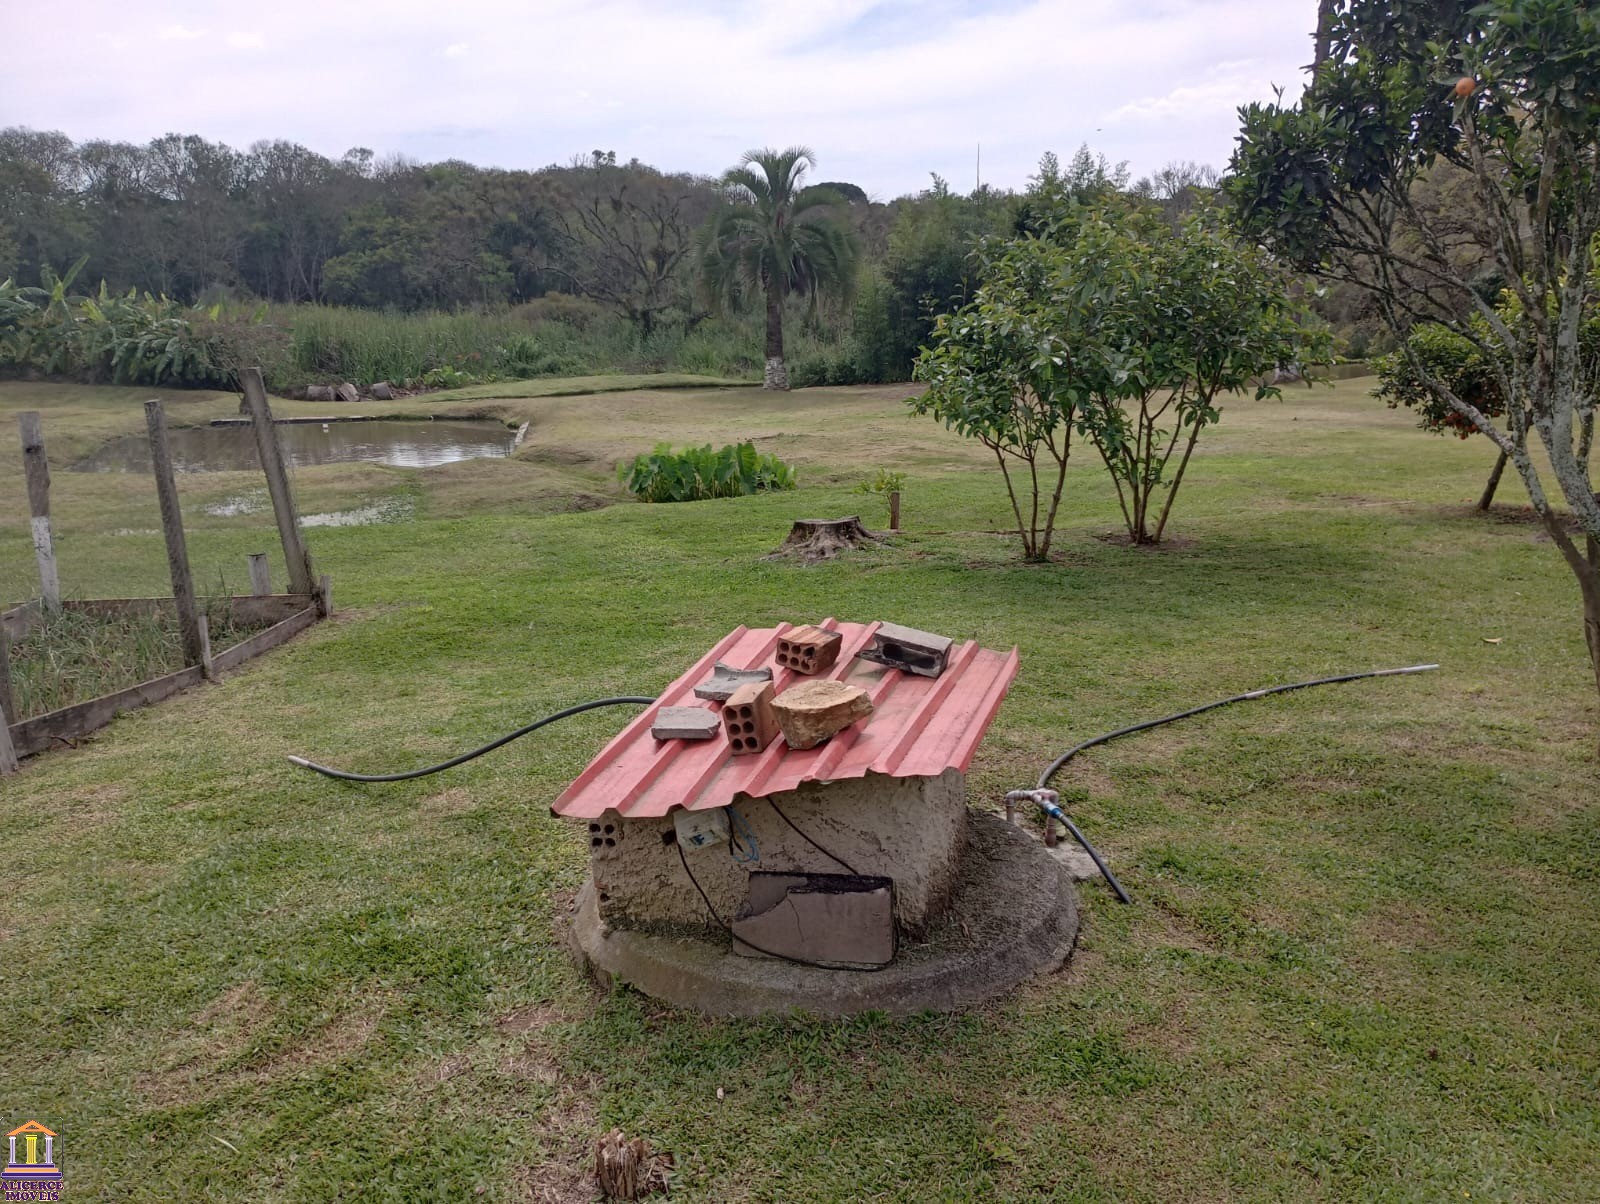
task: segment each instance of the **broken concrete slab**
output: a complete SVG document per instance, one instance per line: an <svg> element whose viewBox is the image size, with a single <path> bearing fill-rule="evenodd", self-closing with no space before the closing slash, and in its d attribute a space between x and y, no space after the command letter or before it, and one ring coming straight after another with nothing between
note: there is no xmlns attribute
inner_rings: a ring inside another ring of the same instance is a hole
<svg viewBox="0 0 1600 1204"><path fill-rule="evenodd" d="M773 711L789 748L806 749L814 747L861 719L871 715L874 709L866 691L860 687L828 679L810 679L791 686L773 701Z"/></svg>
<svg viewBox="0 0 1600 1204"><path fill-rule="evenodd" d="M740 686L754 682L770 682L773 678L773 670L768 667L753 669L739 669L719 661L714 666L712 675L693 689L695 696L709 701L726 702Z"/></svg>
<svg viewBox="0 0 1600 1204"><path fill-rule="evenodd" d="M733 754L757 753L766 748L778 734L779 728L773 709L774 687L772 681L751 681L736 690L723 705L721 714Z"/></svg>
<svg viewBox="0 0 1600 1204"><path fill-rule="evenodd" d="M659 709L653 721L651 731L656 739L706 740L715 738L721 730L721 721L717 712L706 708L689 706L670 706Z"/></svg>
<svg viewBox="0 0 1600 1204"><path fill-rule="evenodd" d="M345 382L337 387L334 391L335 398L341 402L354 403L360 401L360 392L353 383Z"/></svg>
<svg viewBox="0 0 1600 1204"><path fill-rule="evenodd" d="M836 663L842 644L842 634L812 625L792 629L779 639L775 659L779 665L807 675L826 673Z"/></svg>
<svg viewBox="0 0 1600 1204"><path fill-rule="evenodd" d="M833 874L793 874L758 872L751 874L749 903L731 922L734 953L744 956L784 958L834 967L876 968L890 964L896 952L892 881L888 878Z"/></svg>
<svg viewBox="0 0 1600 1204"><path fill-rule="evenodd" d="M883 621L865 648L858 654L860 658L887 665L919 676L938 677L944 672L953 641L947 637Z"/></svg>

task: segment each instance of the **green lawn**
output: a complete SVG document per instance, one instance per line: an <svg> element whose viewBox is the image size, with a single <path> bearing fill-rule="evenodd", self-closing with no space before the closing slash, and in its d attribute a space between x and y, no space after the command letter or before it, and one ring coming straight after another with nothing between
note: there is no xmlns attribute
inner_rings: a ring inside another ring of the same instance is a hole
<svg viewBox="0 0 1600 1204"><path fill-rule="evenodd" d="M612 1125L673 1151L676 1198L695 1201L1594 1199L1600 1178L1600 774L1576 588L1510 482L1498 516L1470 512L1491 458L1485 445L1425 436L1352 383L1234 404L1198 453L1162 552L1128 549L1100 537L1119 528L1109 484L1087 456L1071 471L1055 565L1019 564L998 478L980 453L899 405L907 389L680 391L473 401L499 419L534 424L519 459L420 471L328 466L296 474L307 513L396 499L403 522L309 532L317 563L334 578L339 616L217 685L118 721L85 747L41 756L0 788L12 855L1 916L8 1118L52 1127L71 1199L585 1201L588 1145ZM966 1016L712 1021L584 981L552 939L552 923L584 876L585 842L548 805L624 719L617 711L580 716L445 775L390 787L342 787L289 766L288 752L365 770L421 765L576 700L659 689L730 627L827 616L898 621L1022 652L1022 673L973 766L972 804L991 809L1063 747L1109 728L1250 688L1343 671L1437 661L1442 671L1254 701L1093 751L1062 776L1064 802L1119 870L1133 907L1087 883L1081 943L1067 970ZM139 391L0 384L0 443L19 409L44 409L64 588L81 597L162 592L165 568L149 479L64 472L66 459L142 422ZM616 492L614 462L655 444L746 439L799 465L799 493L680 506L629 505ZM811 568L765 559L795 517L882 512L850 488L882 465L908 473L904 535L868 552ZM211 517L204 506L260 485L246 473L182 480L196 576L244 585L246 553L273 547L268 516ZM0 473L0 598L34 588L21 473ZM232 412L233 397L171 395L174 421Z"/></svg>

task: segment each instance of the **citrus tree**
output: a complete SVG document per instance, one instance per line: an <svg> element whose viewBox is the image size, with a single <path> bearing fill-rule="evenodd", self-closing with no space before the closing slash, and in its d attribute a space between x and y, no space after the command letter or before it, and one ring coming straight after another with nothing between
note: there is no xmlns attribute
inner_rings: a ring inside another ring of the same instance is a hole
<svg viewBox="0 0 1600 1204"><path fill-rule="evenodd" d="M931 416L961 435L978 440L993 453L1003 476L1025 558L1037 562L1048 558L1083 391L1077 372L1078 357L1088 351L1074 343L1073 334L1084 326L1085 291L1072 277L1065 247L1032 238L1009 241L986 265L984 280L971 304L935 320L931 344L918 356L916 378L927 383L927 390L907 402L916 414ZM1083 360L1083 371L1103 370L1103 363L1090 353Z"/></svg>
<svg viewBox="0 0 1600 1204"><path fill-rule="evenodd" d="M1327 354L1327 342L1290 298L1289 279L1267 255L1235 241L1210 212L1200 211L1175 228L1154 209L1106 199L1089 205L1065 204L1040 226L1040 234L1011 240L992 253L974 303L936 323L933 342L919 360L918 377L930 387L910 405L990 447L1002 470L1026 557L1047 557L1075 435L1088 439L1109 471L1132 543L1160 542L1198 440L1221 417L1220 398L1249 389L1261 398L1277 391L1263 382L1279 365L1317 360Z"/></svg>
<svg viewBox="0 0 1600 1204"><path fill-rule="evenodd" d="M1110 371L1084 375L1079 420L1111 475L1130 540L1136 544L1160 543L1200 435L1221 419L1221 398L1250 391L1259 399L1279 394L1270 377L1279 366L1325 361L1331 350L1326 334L1291 297L1291 281L1280 266L1259 250L1242 245L1203 207L1175 228L1154 210L1103 208L1066 227L1076 273L1096 299L1085 311L1088 326L1078 337L1105 359Z"/></svg>
<svg viewBox="0 0 1600 1204"><path fill-rule="evenodd" d="M1595 684L1600 691L1600 510L1591 463L1599 368L1580 331L1596 305L1596 238L1600 228L1600 5L1565 0L1335 0L1325 28L1327 51L1299 102L1247 106L1228 187L1239 221L1252 236L1288 260L1369 291L1420 385L1442 406L1494 442L1516 468L1548 535L1577 581ZM1473 344L1489 368L1503 418L1455 386L1409 336L1422 323L1435 323ZM1417 203L1417 182L1443 163L1471 180L1458 205L1432 209ZM1506 290L1498 299L1473 286L1491 264ZM1579 527L1575 536L1558 507L1562 502ZM1544 451L1549 469L1539 467L1533 445Z"/></svg>

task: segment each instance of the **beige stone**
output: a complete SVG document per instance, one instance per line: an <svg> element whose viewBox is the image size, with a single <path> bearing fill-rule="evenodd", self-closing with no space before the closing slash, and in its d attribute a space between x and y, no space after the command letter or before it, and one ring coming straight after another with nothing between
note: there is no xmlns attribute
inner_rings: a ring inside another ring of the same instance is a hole
<svg viewBox="0 0 1600 1204"><path fill-rule="evenodd" d="M874 708L865 690L860 687L829 679L814 679L792 685L773 701L773 711L787 743L792 749L808 749L814 747L855 722L870 715Z"/></svg>

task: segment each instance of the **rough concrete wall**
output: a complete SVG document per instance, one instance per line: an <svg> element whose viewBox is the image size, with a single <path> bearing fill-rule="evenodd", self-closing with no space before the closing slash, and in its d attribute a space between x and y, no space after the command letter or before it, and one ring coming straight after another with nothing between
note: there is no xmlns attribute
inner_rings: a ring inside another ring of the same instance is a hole
<svg viewBox="0 0 1600 1204"><path fill-rule="evenodd" d="M823 785L814 782L773 797L794 824L863 874L887 876L895 881L895 915L902 934L915 938L945 909L957 879L966 840L966 793L964 775L953 769L936 778L897 778L875 775ZM649 931L702 930L711 925L704 904L683 869L676 846L663 838L674 831L672 817L626 820L609 811L583 828L591 843L591 866L601 917L608 926ZM734 861L726 844L682 852L724 922L733 918L746 898L749 871L847 873L783 822L766 800L740 795L734 805L755 835L761 861L746 865Z"/></svg>

